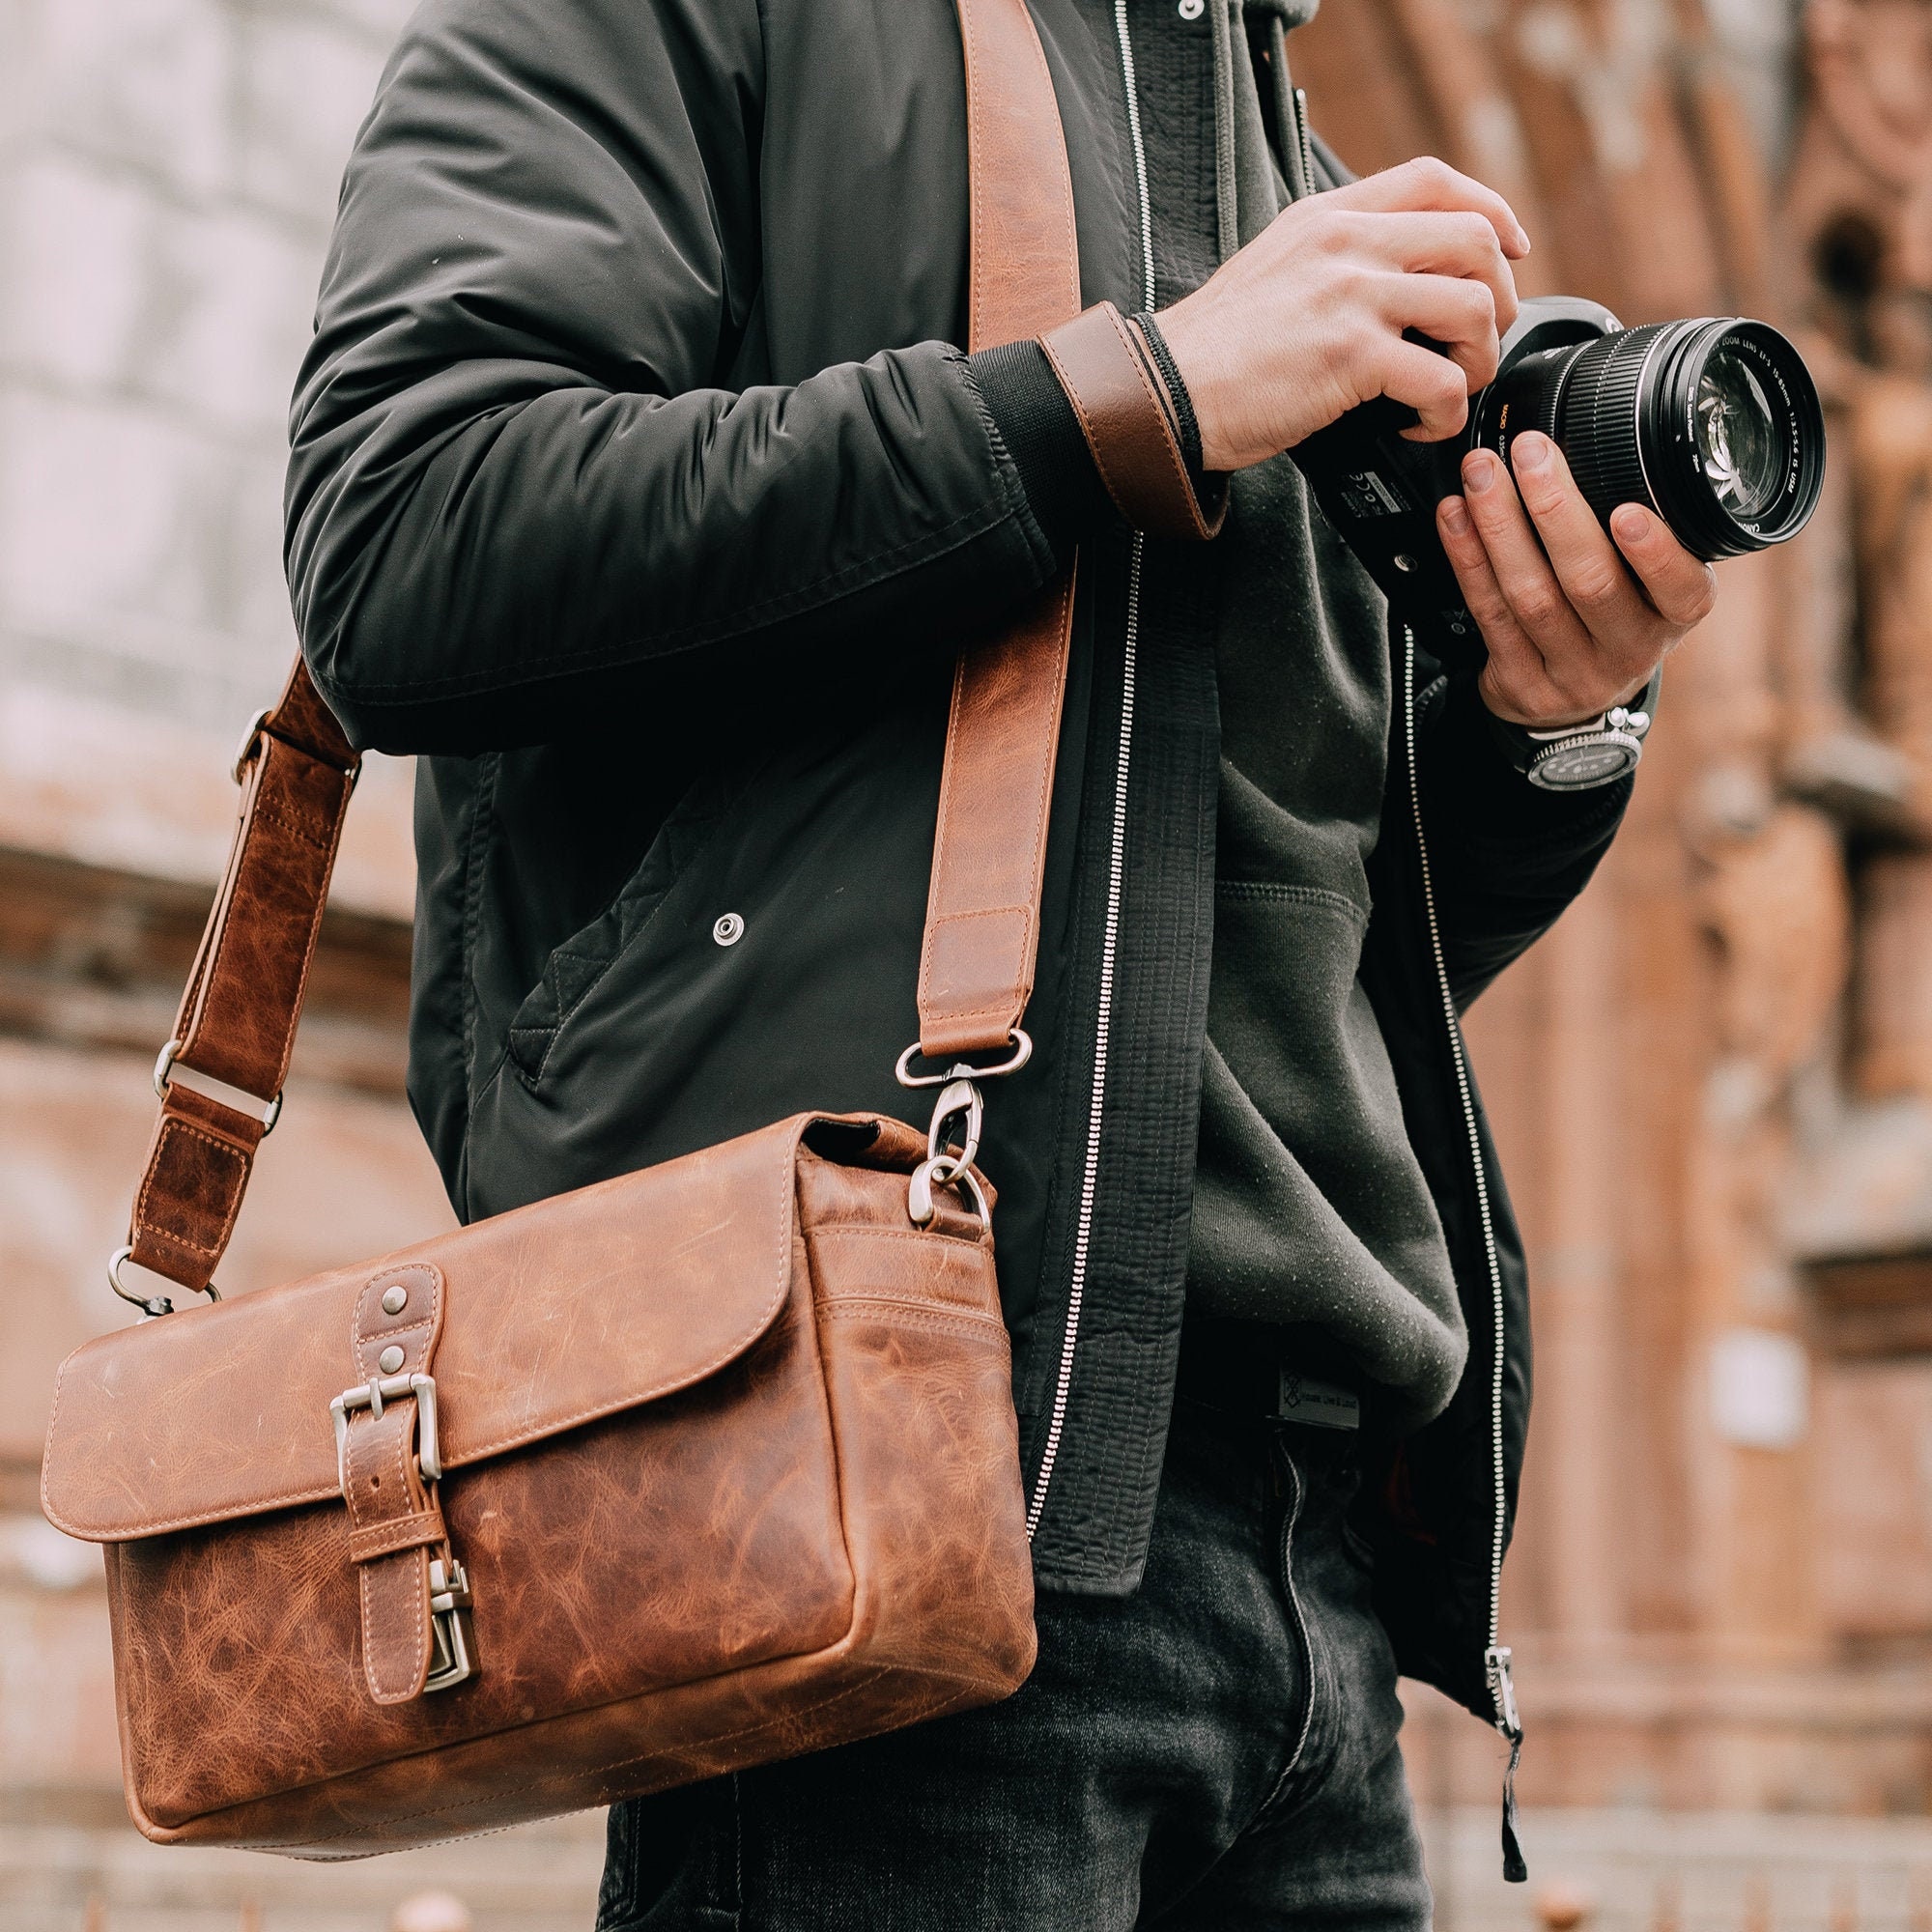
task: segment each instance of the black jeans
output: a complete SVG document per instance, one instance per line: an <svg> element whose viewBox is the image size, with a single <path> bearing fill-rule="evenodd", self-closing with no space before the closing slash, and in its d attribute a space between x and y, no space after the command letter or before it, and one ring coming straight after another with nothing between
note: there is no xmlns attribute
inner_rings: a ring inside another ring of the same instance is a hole
<svg viewBox="0 0 1932 1932"><path fill-rule="evenodd" d="M1039 1660L1032 1679L1009 1701L874 1740L613 1807L598 1932L1427 1932L1432 1910L1397 1740L1401 1716L1390 1646L1371 1607L1366 1557L1344 1523L1357 1479L1349 1435L1238 1419L1183 1402L1177 1407L1145 1585L1127 1601L1041 1597Z"/></svg>

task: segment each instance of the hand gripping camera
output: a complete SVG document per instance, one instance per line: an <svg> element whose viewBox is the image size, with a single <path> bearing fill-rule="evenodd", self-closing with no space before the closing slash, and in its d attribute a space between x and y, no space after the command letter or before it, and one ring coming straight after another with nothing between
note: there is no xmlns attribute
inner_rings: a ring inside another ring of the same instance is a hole
<svg viewBox="0 0 1932 1932"><path fill-rule="evenodd" d="M1462 489L1459 464L1468 450L1486 446L1509 463L1512 439L1525 429L1541 430L1561 445L1581 492L1602 522L1627 500L1649 505L1690 552L1710 561L1787 542L1804 526L1820 498L1825 462L1824 417L1816 388L1795 346L1766 324L1741 319L1692 319L1626 329L1607 309L1575 298L1529 298L1503 341L1497 377L1472 398L1463 434L1435 443L1409 441L1399 433L1417 421L1414 412L1384 397L1360 405L1293 451L1326 517L1383 590L1398 617L1414 624L1430 650L1454 668L1479 668L1487 653L1435 532L1435 506Z"/></svg>

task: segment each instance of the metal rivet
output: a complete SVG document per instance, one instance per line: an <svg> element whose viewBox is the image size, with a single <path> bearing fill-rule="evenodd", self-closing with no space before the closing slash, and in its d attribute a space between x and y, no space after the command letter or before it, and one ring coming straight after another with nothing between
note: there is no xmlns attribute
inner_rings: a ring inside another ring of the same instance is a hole
<svg viewBox="0 0 1932 1932"><path fill-rule="evenodd" d="M379 1368L384 1375L391 1375L401 1370L405 1357L405 1351L400 1346L392 1345L384 1350L379 1358Z"/></svg>
<svg viewBox="0 0 1932 1932"><path fill-rule="evenodd" d="M745 930L745 921L738 913L724 913L716 921L712 929L712 937L720 947L728 947L735 944L742 937Z"/></svg>
<svg viewBox="0 0 1932 1932"><path fill-rule="evenodd" d="M1406 554L1398 554L1393 558L1394 567L1400 572L1406 574L1414 572L1418 567L1415 557Z"/></svg>
<svg viewBox="0 0 1932 1932"><path fill-rule="evenodd" d="M1191 21L1200 18L1205 11L1205 0L1179 0L1178 13L1182 19Z"/></svg>
<svg viewBox="0 0 1932 1932"><path fill-rule="evenodd" d="M405 1308L408 1298L408 1290L400 1285L393 1285L384 1292L381 1304L384 1312L392 1316L400 1313Z"/></svg>

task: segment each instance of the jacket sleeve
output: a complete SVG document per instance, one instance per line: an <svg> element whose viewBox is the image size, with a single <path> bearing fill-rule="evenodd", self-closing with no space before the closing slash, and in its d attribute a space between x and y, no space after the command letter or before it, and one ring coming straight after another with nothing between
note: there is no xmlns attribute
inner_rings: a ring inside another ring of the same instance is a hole
<svg viewBox="0 0 1932 1932"><path fill-rule="evenodd" d="M1417 752L1422 830L1428 842L1435 911L1452 995L1460 1012L1553 923L1588 882L1620 826L1634 787L1631 776L1594 789L1563 794L1535 787L1508 762L1490 728L1472 677L1439 678L1419 706Z"/></svg>
<svg viewBox="0 0 1932 1932"><path fill-rule="evenodd" d="M405 32L349 163L310 350L294 401L285 547L298 632L317 682L357 744L398 751L471 753L552 737L605 707L739 687L778 667L805 679L838 674L864 654L943 638L1016 607L1054 573L1054 554L964 355L938 340L893 349L783 386L731 386L741 348L758 329L761 54L755 0L430 0Z"/></svg>

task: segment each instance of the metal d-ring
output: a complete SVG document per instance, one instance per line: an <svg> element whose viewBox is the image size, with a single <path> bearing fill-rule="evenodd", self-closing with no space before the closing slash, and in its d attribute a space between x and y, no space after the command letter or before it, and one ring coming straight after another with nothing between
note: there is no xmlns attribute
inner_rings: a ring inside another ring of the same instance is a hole
<svg viewBox="0 0 1932 1932"><path fill-rule="evenodd" d="M257 751L265 725L274 707L263 707L255 712L248 721L231 764L231 777L238 785L244 783L245 768Z"/></svg>
<svg viewBox="0 0 1932 1932"><path fill-rule="evenodd" d="M929 1227L936 1216L937 1208L932 1195L935 1186L959 1185L969 1196L983 1228L990 1228L990 1205L973 1168L958 1164L952 1155L944 1155L937 1159L924 1161L913 1172L908 1184L908 1213L915 1226Z"/></svg>
<svg viewBox="0 0 1932 1932"><path fill-rule="evenodd" d="M943 1088L955 1079L981 1080L1002 1077L1018 1071L1029 1063L1033 1049L1031 1037L1023 1029L1015 1028L1009 1032L1009 1043L1013 1049L1008 1060L989 1066L976 1066L965 1061L956 1061L945 1072L933 1074L913 1074L910 1069L913 1060L921 1056L922 1050L917 1040L901 1054L895 1067L895 1078L901 1086L911 1090Z"/></svg>
<svg viewBox="0 0 1932 1932"><path fill-rule="evenodd" d="M124 1285L120 1275L121 1268L133 1255L132 1245L126 1245L115 1251L107 1263L106 1272L110 1287L118 1296L142 1310L144 1319L154 1319L175 1312L171 1298L164 1296L143 1296ZM206 1294L212 1302L219 1302L222 1297L212 1280L196 1292Z"/></svg>

